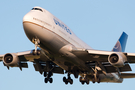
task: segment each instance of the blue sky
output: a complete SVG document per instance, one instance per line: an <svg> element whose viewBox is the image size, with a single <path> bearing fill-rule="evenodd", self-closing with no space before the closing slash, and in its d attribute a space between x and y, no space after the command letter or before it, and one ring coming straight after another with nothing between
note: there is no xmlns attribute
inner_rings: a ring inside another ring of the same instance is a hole
<svg viewBox="0 0 135 90"><path fill-rule="evenodd" d="M3 0L1 1L0 2L0 7L1 11L0 16L0 28L1 26L0 35L0 54L3 54L13 52L17 52L21 51L30 50L34 48L34 46L27 38L23 30L22 21L24 15L31 10L32 7L37 6L43 7L53 14L61 20L72 29L74 33L80 38L93 48L96 49L103 50L107 50L107 51L111 50L119 37L124 30L129 36L126 48L126 52L131 52L135 53L135 1L133 0L73 0L36 0L13 0L11 1L7 0ZM62 81L63 76L67 76L66 75L62 75L54 74L53 79L54 77L54 83L52 84L45 84L44 81L44 77L37 72L35 72L32 63L27 63L29 64L29 68L27 69L23 69L23 71L20 71L19 68L12 68L8 71L7 68L3 66L2 62L0 62L0 90L9 90L7 89L16 90L30 90L28 89L34 90L41 89L52 90L56 89L63 90L75 89L79 90L92 89L97 90L102 89L107 90L107 89L111 90L124 89L122 90L133 89L134 87L135 79L125 79L123 83L122 84L108 83L94 84L90 83L90 85L81 85L78 79L74 79L74 84L72 85L65 85ZM135 66L134 64L132 65L133 71L131 71L135 73Z"/></svg>

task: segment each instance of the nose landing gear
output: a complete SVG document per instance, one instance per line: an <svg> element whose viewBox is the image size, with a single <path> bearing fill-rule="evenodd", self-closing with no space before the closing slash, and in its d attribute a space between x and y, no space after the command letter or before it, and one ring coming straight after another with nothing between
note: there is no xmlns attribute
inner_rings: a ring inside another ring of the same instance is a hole
<svg viewBox="0 0 135 90"><path fill-rule="evenodd" d="M32 41L35 45L35 50L33 51L33 55L39 55L40 53L37 49L38 46L39 48L40 44L40 40L36 38L33 38Z"/></svg>

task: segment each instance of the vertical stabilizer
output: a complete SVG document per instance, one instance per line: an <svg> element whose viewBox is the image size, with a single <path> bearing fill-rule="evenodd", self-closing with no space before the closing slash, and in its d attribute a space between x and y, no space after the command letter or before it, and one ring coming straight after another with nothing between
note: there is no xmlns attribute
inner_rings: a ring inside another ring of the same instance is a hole
<svg viewBox="0 0 135 90"><path fill-rule="evenodd" d="M112 50L112 51L119 52L124 52L125 50L127 40L128 36L125 32L123 32L119 39Z"/></svg>

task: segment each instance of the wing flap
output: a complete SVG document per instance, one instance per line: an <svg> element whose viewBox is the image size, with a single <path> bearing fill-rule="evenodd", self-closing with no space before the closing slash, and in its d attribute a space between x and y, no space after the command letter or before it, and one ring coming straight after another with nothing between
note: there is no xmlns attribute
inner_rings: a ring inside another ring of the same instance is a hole
<svg viewBox="0 0 135 90"><path fill-rule="evenodd" d="M110 65L111 66L104 66L107 72L107 73L111 73L118 72L116 68L115 67ZM119 68L120 72L131 71L132 71L130 66L127 64L123 67L121 67Z"/></svg>
<svg viewBox="0 0 135 90"><path fill-rule="evenodd" d="M62 68L58 67L55 67L51 70L53 73L64 74L64 70ZM47 67L42 65L41 66L41 67L43 71L41 72L45 71L43 72L49 72L49 70L47 70ZM33 64L35 69L35 71L40 71L40 70L36 64Z"/></svg>
<svg viewBox="0 0 135 90"><path fill-rule="evenodd" d="M120 78L135 78L135 73L121 73Z"/></svg>
<svg viewBox="0 0 135 90"><path fill-rule="evenodd" d="M107 73L111 73L118 72L117 68L113 66L108 62L109 63L102 63L103 66L106 72ZM119 67L120 72L132 71L132 70L129 64L127 64L123 67ZM92 63L88 65L91 66L93 68L95 68L95 63ZM101 67L100 66L100 68L101 68Z"/></svg>

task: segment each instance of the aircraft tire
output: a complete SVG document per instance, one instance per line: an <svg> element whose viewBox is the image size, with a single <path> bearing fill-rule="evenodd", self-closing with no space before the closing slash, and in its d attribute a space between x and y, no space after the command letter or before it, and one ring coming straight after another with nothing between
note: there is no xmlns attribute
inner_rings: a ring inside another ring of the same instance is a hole
<svg viewBox="0 0 135 90"><path fill-rule="evenodd" d="M72 86L73 82L73 79L70 79L70 83Z"/></svg>
<svg viewBox="0 0 135 90"><path fill-rule="evenodd" d="M85 82L83 81L81 83L83 86Z"/></svg>
<svg viewBox="0 0 135 90"><path fill-rule="evenodd" d="M51 77L49 80L50 83L53 83L53 79Z"/></svg>
<svg viewBox="0 0 135 90"><path fill-rule="evenodd" d="M65 82L66 81L66 77L63 77L63 82Z"/></svg>
<svg viewBox="0 0 135 90"><path fill-rule="evenodd" d="M66 86L68 83L67 79L65 82Z"/></svg>
<svg viewBox="0 0 135 90"><path fill-rule="evenodd" d="M86 80L86 84L89 85L89 80Z"/></svg>
<svg viewBox="0 0 135 90"><path fill-rule="evenodd" d="M97 81L97 83L100 83L100 78L98 78Z"/></svg>
<svg viewBox="0 0 135 90"><path fill-rule="evenodd" d="M79 81L82 82L82 77L81 78L80 76Z"/></svg>
<svg viewBox="0 0 135 90"><path fill-rule="evenodd" d="M47 72L44 72L44 77L46 77L47 76Z"/></svg>
<svg viewBox="0 0 135 90"><path fill-rule="evenodd" d="M95 79L93 77L92 82L95 83Z"/></svg>
<svg viewBox="0 0 135 90"><path fill-rule="evenodd" d="M44 82L45 80L45 83L48 83L48 78L45 78Z"/></svg>

